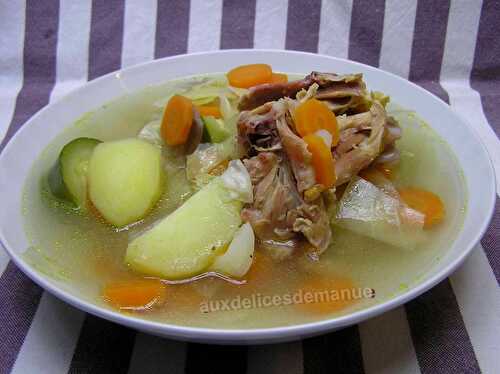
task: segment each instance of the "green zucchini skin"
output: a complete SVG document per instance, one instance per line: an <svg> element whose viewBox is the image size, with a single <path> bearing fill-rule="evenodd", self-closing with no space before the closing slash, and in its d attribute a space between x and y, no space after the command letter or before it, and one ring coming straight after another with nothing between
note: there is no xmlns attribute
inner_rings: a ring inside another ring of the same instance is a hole
<svg viewBox="0 0 500 374"><path fill-rule="evenodd" d="M65 201L71 203L71 196L68 190L63 181L61 169L61 164L59 158L52 167L49 172L48 177L48 183L51 193L57 198Z"/></svg>
<svg viewBox="0 0 500 374"><path fill-rule="evenodd" d="M230 136L229 132L224 126L224 122L211 116L202 117L204 125L204 130L202 139L206 142L213 143L220 143Z"/></svg>
<svg viewBox="0 0 500 374"><path fill-rule="evenodd" d="M65 145L61 151L57 160L49 172L48 177L48 182L51 192L55 197L68 203L77 208L86 209L87 188L86 175L89 161L94 149L102 141L91 138L82 137L73 140Z"/></svg>

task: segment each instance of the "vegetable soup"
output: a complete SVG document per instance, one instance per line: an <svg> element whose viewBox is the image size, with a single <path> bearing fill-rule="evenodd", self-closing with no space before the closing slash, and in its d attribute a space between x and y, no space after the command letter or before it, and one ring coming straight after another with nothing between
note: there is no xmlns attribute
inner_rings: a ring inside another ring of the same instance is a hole
<svg viewBox="0 0 500 374"><path fill-rule="evenodd" d="M464 180L459 165L447 144L412 111L398 106L382 93L369 90L361 74L318 73L300 76L274 72L268 64L238 66L226 74L196 76L170 82L128 94L88 114L64 130L38 158L26 183L23 204L26 230L32 246L23 255L36 268L90 302L142 318L171 324L217 328L257 328L297 324L344 315L380 303L414 286L437 263L461 229L467 202Z"/></svg>

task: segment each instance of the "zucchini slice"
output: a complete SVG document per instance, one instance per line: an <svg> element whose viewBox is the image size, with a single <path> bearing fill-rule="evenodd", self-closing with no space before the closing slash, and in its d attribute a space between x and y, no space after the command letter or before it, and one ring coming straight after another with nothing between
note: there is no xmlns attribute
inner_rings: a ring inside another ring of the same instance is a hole
<svg viewBox="0 0 500 374"><path fill-rule="evenodd" d="M211 116L202 117L204 125L205 134L204 135L206 142L215 143L222 143L225 139L229 137L230 133L225 127L224 123L221 119L217 119Z"/></svg>
<svg viewBox="0 0 500 374"><path fill-rule="evenodd" d="M82 137L73 140L64 146L59 155L58 159L48 175L48 181L50 189L53 195L60 199L68 202L74 205L78 208L85 210L87 198L87 173L89 161L94 149L101 141L91 138Z"/></svg>

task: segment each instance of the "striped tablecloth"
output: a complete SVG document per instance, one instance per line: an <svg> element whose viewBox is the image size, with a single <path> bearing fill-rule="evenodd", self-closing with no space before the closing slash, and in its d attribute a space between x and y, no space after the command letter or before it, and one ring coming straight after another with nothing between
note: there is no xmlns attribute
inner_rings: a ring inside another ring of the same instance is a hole
<svg viewBox="0 0 500 374"><path fill-rule="evenodd" d="M488 147L498 172L500 168L500 48L500 5L498 1L462 0L415 1L407 0L248 0L244 1L200 0L94 0L26 1L0 0L0 137L10 138L21 125L43 106L90 80L117 69L161 57L190 52L234 48L265 48L302 50L347 58L380 67L416 82L439 96L474 126ZM320 372L365 373L500 373L500 207L497 199L497 211L488 232L464 265L449 278L416 300L381 316L341 331L294 343L265 346L225 347L182 343L149 336L83 313L52 297L30 281L0 251L0 372L31 373L99 372L106 373L167 373L190 372L315 373Z"/></svg>

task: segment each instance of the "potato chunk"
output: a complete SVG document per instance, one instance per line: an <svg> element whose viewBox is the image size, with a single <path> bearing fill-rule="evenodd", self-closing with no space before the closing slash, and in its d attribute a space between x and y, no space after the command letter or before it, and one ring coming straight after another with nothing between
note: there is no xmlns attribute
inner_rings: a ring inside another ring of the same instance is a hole
<svg viewBox="0 0 500 374"><path fill-rule="evenodd" d="M157 202L162 192L162 166L160 149L144 141L137 139L127 139L101 143L95 149L90 160L88 173L89 195L91 201L96 208L108 222L118 227L122 227L144 218Z"/></svg>

